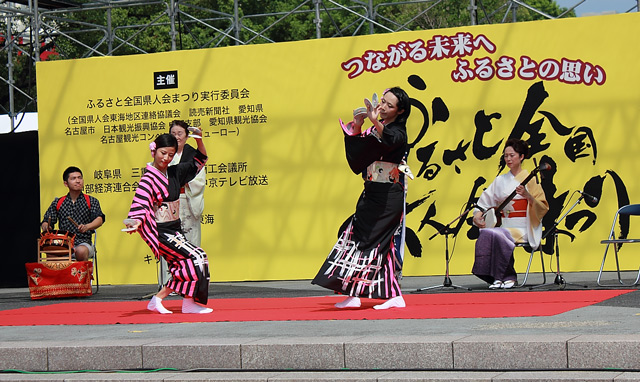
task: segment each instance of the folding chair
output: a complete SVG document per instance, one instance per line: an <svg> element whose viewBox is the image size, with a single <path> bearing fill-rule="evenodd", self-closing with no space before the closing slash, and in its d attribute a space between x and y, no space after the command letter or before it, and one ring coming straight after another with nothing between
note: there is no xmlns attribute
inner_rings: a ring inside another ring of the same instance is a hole
<svg viewBox="0 0 640 382"><path fill-rule="evenodd" d="M98 263L97 239L97 231L96 229L93 233L92 243L93 249L94 254L92 259L93 263L93 267L94 269L93 273L96 283L96 289L95 293L97 293L99 289Z"/></svg>
<svg viewBox="0 0 640 382"><path fill-rule="evenodd" d="M533 258L536 251L540 252L541 265L542 269L543 280L542 284L546 284L546 277L542 245L541 245L536 249L532 249L528 243L516 243L516 248L520 247L525 249L526 251L530 252L529 260L526 272L522 283L519 283L518 287L523 287L526 285L530 270ZM515 256L515 249L514 254Z"/></svg>
<svg viewBox="0 0 640 382"><path fill-rule="evenodd" d="M622 280L618 256L619 248L622 244L639 243L640 239L621 238L617 239L615 237L615 232L614 232L616 223L620 215L625 216L640 215L640 204L631 204L622 207L615 213L611 229L607 239L601 241L601 244L606 244L605 250L601 266L598 274L597 283L600 286L608 286L612 287L623 286L633 286L637 285L640 278L640 268L634 282L631 284L625 284ZM601 279L605 263L608 250L610 245L613 245L614 249L617 275L619 285L613 284L606 285L601 283Z"/></svg>

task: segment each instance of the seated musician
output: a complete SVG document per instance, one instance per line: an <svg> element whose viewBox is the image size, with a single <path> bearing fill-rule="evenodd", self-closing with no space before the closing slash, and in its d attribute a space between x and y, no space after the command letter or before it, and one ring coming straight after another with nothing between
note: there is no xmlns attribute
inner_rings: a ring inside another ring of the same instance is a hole
<svg viewBox="0 0 640 382"><path fill-rule="evenodd" d="M490 284L489 289L508 289L517 284L517 274L515 270L513 253L516 243L526 243L534 249L540 245L542 233L542 219L549 208L544 192L535 177L529 175L529 171L522 169L522 161L527 157L529 148L527 142L519 139L508 139L503 150L505 163L510 171L497 177L481 195L477 203L478 208L474 209L473 224L480 228L479 236L475 244L475 261L471 273ZM493 213L492 207L499 206L515 192L511 201L500 212L501 222L498 226L492 227L487 223L490 219L484 215L483 209L488 214ZM522 185L527 178L531 178L526 184Z"/></svg>
<svg viewBox="0 0 640 382"><path fill-rule="evenodd" d="M64 185L69 189L68 194L60 198L55 198L45 213L41 226L43 232L51 230L57 221L60 230L68 231L71 234L75 234L74 249L74 256L77 261L86 261L94 255L94 248L91 243L91 233L102 225L106 219L100 207L99 201L95 198L82 193L84 185L83 176L80 169L72 166L66 169L63 174Z"/></svg>

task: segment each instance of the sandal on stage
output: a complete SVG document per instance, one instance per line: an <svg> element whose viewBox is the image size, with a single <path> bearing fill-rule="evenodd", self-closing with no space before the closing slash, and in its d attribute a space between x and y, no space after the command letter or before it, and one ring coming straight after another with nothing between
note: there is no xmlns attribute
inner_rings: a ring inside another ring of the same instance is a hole
<svg viewBox="0 0 640 382"><path fill-rule="evenodd" d="M489 289L499 289L503 288L503 282L499 280L495 280L489 287Z"/></svg>
<svg viewBox="0 0 640 382"><path fill-rule="evenodd" d="M509 289L515 286L516 283L515 280L507 280L502 284L502 288L505 289Z"/></svg>

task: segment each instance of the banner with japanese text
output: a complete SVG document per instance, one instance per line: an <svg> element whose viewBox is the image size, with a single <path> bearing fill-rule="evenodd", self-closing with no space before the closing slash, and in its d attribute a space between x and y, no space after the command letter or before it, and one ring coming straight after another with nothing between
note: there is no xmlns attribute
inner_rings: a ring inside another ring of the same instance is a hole
<svg viewBox="0 0 640 382"><path fill-rule="evenodd" d="M156 261L139 236L121 232L137 183L151 157L148 146L176 118L202 128L209 156L206 168L205 210L202 220L202 246L210 258L212 281L312 279L335 242L339 227L353 212L362 188L363 179L350 171L345 159L343 135L337 119L351 120L353 109L363 106L363 99L394 85L407 90L414 104L408 123L410 150L408 162L416 179L408 181L407 228L404 275L443 275L446 245L450 249L450 274L470 274L477 231L466 214L452 224L447 236L436 234L462 214L499 173L507 171L500 164L504 142L511 136L529 141L532 157L522 167L533 170L533 159L552 164L552 170L539 173L551 209L544 221L546 231L557 224L562 271L598 271L614 213L622 205L633 203L640 190L634 156L639 151L640 73L635 69L640 41L640 16L636 14L618 15L445 29L139 55L42 62L37 64L40 150L41 206L43 212L55 197L66 193L61 172L72 164L84 170L85 192L99 199L107 221L97 232L101 282L108 284L156 283ZM623 219L616 225L616 235L639 234L632 220ZM625 244L621 250L623 268L636 269L638 260L624 254L634 249ZM517 248L516 271L525 272L528 254ZM549 255L555 252L553 240L545 240L542 248ZM578 189L596 198L579 199ZM555 271L555 257L545 256ZM536 262L531 270L541 271Z"/></svg>

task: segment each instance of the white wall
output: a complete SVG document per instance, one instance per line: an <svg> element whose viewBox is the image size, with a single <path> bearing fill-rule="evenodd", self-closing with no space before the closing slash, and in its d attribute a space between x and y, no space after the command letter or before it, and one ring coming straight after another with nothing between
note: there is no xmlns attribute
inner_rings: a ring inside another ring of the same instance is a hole
<svg viewBox="0 0 640 382"><path fill-rule="evenodd" d="M38 131L38 118L37 113L33 113L26 113L20 114L13 118L13 125L15 133L30 131ZM6 115L0 115L0 133L9 133L12 127L11 123L11 119Z"/></svg>

